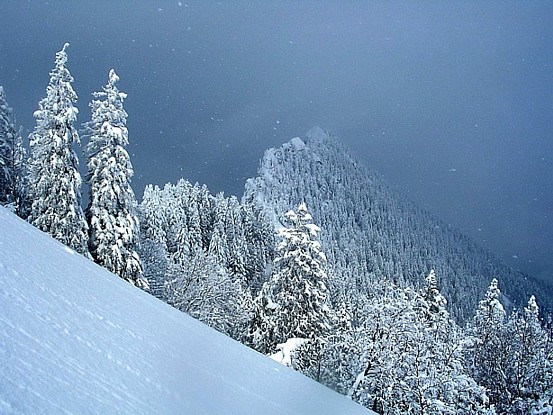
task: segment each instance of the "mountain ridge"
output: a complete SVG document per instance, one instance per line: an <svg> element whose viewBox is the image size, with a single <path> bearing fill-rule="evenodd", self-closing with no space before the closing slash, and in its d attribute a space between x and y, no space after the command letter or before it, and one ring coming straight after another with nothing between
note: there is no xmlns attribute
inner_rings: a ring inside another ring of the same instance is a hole
<svg viewBox="0 0 553 415"><path fill-rule="evenodd" d="M370 283L380 278L389 278L395 283L419 286L431 269L435 269L452 313L458 320L463 321L472 316L478 300L484 294L491 278L498 278L508 302L521 307L533 293L544 310L553 310L550 298L551 287L509 267L460 231L390 189L380 177L353 157L338 138L318 127L313 127L302 140L298 136L278 148L267 149L261 161L258 176L246 182L244 200L260 202L277 225L282 222L282 214L302 202L306 202L316 222L322 228L321 238L328 257L335 288L344 296L351 290L370 292Z"/></svg>

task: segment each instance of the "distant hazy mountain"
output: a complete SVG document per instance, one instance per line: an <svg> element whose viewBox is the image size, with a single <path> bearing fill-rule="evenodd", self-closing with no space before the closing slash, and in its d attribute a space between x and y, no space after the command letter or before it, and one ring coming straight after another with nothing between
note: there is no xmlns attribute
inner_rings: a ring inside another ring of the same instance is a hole
<svg viewBox="0 0 553 415"><path fill-rule="evenodd" d="M527 275L513 270L459 231L391 191L380 178L353 158L335 136L315 126L303 140L297 137L280 147L267 150L261 162L258 177L246 183L245 201L259 201L274 219L277 227L285 212L304 201L321 229L321 237L334 283L334 296L347 295L351 291L371 292L371 282L381 278L388 278L396 283L418 287L431 269L435 270L443 293L447 296L451 313L461 321L472 316L477 303L494 277L499 280L505 303L524 304L533 293L543 309L553 310L551 291Z"/></svg>

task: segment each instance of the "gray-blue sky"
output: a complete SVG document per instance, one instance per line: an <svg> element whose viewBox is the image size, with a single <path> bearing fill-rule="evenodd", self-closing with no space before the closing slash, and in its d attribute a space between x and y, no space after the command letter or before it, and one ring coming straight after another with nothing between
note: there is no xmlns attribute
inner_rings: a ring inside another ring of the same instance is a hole
<svg viewBox="0 0 553 415"><path fill-rule="evenodd" d="M90 94L106 82L108 69L114 67L121 77L120 88L130 94L126 104L135 172L135 190L140 194L145 183L162 184L182 177L207 184L213 191L240 194L246 178L254 175L263 151L319 125L339 135L366 165L381 173L392 187L472 236L514 266L531 273L553 276L553 29L553 2L409 2L279 1L275 2L93 1L4 1L0 18L0 81L26 132L35 126L31 115L44 93L55 52L70 41L69 64L79 96L80 122L88 119Z"/></svg>

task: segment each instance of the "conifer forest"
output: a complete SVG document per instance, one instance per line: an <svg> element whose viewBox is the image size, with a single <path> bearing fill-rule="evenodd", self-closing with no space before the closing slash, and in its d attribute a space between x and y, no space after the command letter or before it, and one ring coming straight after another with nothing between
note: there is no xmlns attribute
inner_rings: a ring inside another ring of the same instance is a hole
<svg viewBox="0 0 553 415"><path fill-rule="evenodd" d="M378 414L550 414L553 409L553 294L549 285L509 267L464 234L390 189L384 180L354 157L340 138L317 126L276 148L266 149L256 177L247 180L243 195L212 194L207 186L186 180L146 187L138 201L131 184L135 173L127 147L134 133L127 128L125 81L112 68L90 99L88 114L77 110L87 99L76 95L70 68L70 46L66 43L54 56L47 86L34 114L36 123L29 137L24 137L8 101L17 91L0 90L0 203L45 233L142 290L228 336L346 396Z"/></svg>

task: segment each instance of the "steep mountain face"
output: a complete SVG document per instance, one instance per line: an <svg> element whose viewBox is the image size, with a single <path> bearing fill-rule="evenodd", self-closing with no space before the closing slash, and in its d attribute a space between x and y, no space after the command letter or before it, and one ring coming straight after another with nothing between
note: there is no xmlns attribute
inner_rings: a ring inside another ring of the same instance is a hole
<svg viewBox="0 0 553 415"><path fill-rule="evenodd" d="M447 224L392 192L379 177L357 161L344 148L337 138L315 126L304 139L296 138L280 147L267 150L262 160L258 177L246 183L245 200L262 204L278 227L285 212L302 202L306 203L316 222L322 229L321 238L328 260L334 301L350 297L353 292L370 293L373 283L382 278L391 280L397 284L419 287L432 268L436 271L439 284L449 303L448 308L458 320L463 321L473 315L478 299L482 297L492 278L497 277L507 300L517 305L523 304L535 293L542 308L553 310L551 291L528 276L509 268L469 238Z"/></svg>
<svg viewBox="0 0 553 415"><path fill-rule="evenodd" d="M366 414L370 412L350 400L238 343L165 304L83 257L0 207L0 414L271 414Z"/></svg>

